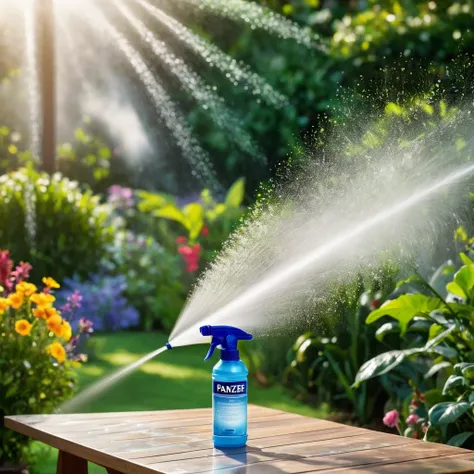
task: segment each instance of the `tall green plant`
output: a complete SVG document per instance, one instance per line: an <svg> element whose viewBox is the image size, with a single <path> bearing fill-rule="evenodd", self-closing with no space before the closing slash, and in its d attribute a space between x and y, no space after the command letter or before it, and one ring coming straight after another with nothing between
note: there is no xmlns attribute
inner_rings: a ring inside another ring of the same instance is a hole
<svg viewBox="0 0 474 474"><path fill-rule="evenodd" d="M439 293L433 286L418 275L400 282L400 285L418 285L417 292L405 294L387 302L369 315L366 322L370 325L378 321L384 323L378 330L379 334L397 333L406 346L402 349L389 351L378 355L361 366L356 377L354 387L360 387L370 379L390 373L398 373L407 386L425 393L428 422L426 426L425 440L446 442L454 445L474 448L474 441L471 437L474 431L474 419L472 409L474 405L474 329L472 322L474 311L474 262L471 257L472 252L469 247L466 252L460 254L462 265L446 286L446 297ZM414 340L410 337L409 332L416 324L423 335ZM446 271L451 272L452 268L447 266ZM401 404L400 398L396 403Z"/></svg>

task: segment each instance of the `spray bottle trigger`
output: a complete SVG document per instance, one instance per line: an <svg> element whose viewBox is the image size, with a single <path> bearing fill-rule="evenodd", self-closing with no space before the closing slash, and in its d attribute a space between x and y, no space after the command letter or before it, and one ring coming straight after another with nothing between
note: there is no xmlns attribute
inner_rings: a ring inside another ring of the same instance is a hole
<svg viewBox="0 0 474 474"><path fill-rule="evenodd" d="M214 350L218 347L220 343L219 340L215 341L213 337L213 339L208 352L204 360L205 361L212 357Z"/></svg>

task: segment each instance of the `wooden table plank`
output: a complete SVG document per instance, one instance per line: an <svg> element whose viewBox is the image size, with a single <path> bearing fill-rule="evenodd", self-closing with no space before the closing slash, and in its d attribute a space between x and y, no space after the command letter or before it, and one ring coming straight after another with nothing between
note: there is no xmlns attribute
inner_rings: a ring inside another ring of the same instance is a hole
<svg viewBox="0 0 474 474"><path fill-rule="evenodd" d="M447 473L474 472L474 453L462 449L422 442L402 437L305 417L249 405L249 440L248 447L223 451L214 449L212 443L211 409L206 409L127 413L6 417L6 426L59 449L64 459L70 454L106 467L110 472L141 474L183 474L199 472L226 474L329 472L334 473L402 473Z"/></svg>

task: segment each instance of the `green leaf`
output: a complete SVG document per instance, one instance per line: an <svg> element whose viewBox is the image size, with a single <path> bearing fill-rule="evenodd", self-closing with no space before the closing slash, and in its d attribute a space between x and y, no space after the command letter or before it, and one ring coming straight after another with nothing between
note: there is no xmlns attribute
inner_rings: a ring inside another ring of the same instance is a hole
<svg viewBox="0 0 474 474"><path fill-rule="evenodd" d="M150 192L139 190L141 191L136 191L136 194L141 200L138 205L138 209L142 212L148 213L162 208L171 205L175 204L173 199L171 196L161 193L148 193Z"/></svg>
<svg viewBox="0 0 474 474"><path fill-rule="evenodd" d="M428 370L424 376L425 380L430 378L441 370L452 366L453 365L449 362L447 361L443 361L434 365Z"/></svg>
<svg viewBox="0 0 474 474"><path fill-rule="evenodd" d="M468 256L464 253L462 251L459 255L464 265L469 265L474 264L474 261Z"/></svg>
<svg viewBox="0 0 474 474"><path fill-rule="evenodd" d="M441 425L449 424L455 421L470 409L470 404L466 402L462 402L456 403L450 405L446 409L441 415L438 422Z"/></svg>
<svg viewBox="0 0 474 474"><path fill-rule="evenodd" d="M462 372L463 376L469 379L474 379L474 364L470 364L470 365L462 369Z"/></svg>
<svg viewBox="0 0 474 474"><path fill-rule="evenodd" d="M422 351L423 349L416 348L418 349L402 350L394 350L381 354L366 362L361 366L356 376L354 386L358 386L363 382L374 377L382 375L388 372L400 364L408 356Z"/></svg>
<svg viewBox="0 0 474 474"><path fill-rule="evenodd" d="M179 208L173 205L167 205L160 209L153 211L155 216L164 218L178 222L187 227L187 223L186 218Z"/></svg>
<svg viewBox="0 0 474 474"><path fill-rule="evenodd" d="M411 294L407 295L403 295L396 299L387 301L382 307L370 313L365 323L369 324L385 316L390 316L399 321L401 330L401 335L403 336L407 328L410 321L417 315L428 314L442 305L442 302L437 298L430 297L420 294Z"/></svg>
<svg viewBox="0 0 474 474"><path fill-rule="evenodd" d="M458 374L459 375L463 374L463 370L469 367L474 367L474 363L462 362L463 363L458 363L454 365L454 372Z"/></svg>
<svg viewBox="0 0 474 474"><path fill-rule="evenodd" d="M400 331L399 323L396 321L392 321L384 324L376 331L375 335L377 340L381 342L383 341L384 337L388 334L394 333Z"/></svg>
<svg viewBox="0 0 474 474"><path fill-rule="evenodd" d="M435 388L427 391L424 393L425 403L427 407L432 407L437 404L445 400L445 398L442 394L441 390L439 388Z"/></svg>
<svg viewBox="0 0 474 474"><path fill-rule="evenodd" d="M474 432L467 431L467 432L460 433L450 438L447 444L451 446L461 447L473 434L474 436Z"/></svg>
<svg viewBox="0 0 474 474"><path fill-rule="evenodd" d="M464 377L456 375L451 375L446 381L443 390L443 395L444 395L448 394L451 389L458 386L465 385L466 383L465 384L466 381Z"/></svg>
<svg viewBox="0 0 474 474"><path fill-rule="evenodd" d="M474 287L474 264L464 266L455 274L453 282L448 283L447 288L447 292L454 294L463 298L470 298L472 288Z"/></svg>
<svg viewBox="0 0 474 474"><path fill-rule="evenodd" d="M450 406L454 405L454 402L440 402L432 407L429 411L428 415L431 426L439 426L439 421L441 417L444 413Z"/></svg>
<svg viewBox="0 0 474 474"><path fill-rule="evenodd" d="M454 324L447 329L443 332L438 335L433 339L429 340L426 344L424 348L424 350L428 350L436 346L440 343L447 337L456 329L456 325Z"/></svg>
<svg viewBox="0 0 474 474"><path fill-rule="evenodd" d="M195 240L199 235L201 231L204 224L204 209L202 205L198 203L191 203L183 208L183 213L185 217L186 221L186 227L189 231L189 237L191 241Z"/></svg>
<svg viewBox="0 0 474 474"><path fill-rule="evenodd" d="M241 178L234 183L229 190L225 199L225 206L232 207L236 208L240 207L242 203L244 198L245 186L245 179Z"/></svg>

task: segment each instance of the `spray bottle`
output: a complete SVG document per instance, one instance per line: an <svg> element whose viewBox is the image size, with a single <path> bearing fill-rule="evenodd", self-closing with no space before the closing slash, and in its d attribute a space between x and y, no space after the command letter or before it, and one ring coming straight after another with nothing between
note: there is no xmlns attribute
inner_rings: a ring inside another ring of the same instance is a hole
<svg viewBox="0 0 474 474"><path fill-rule="evenodd" d="M248 371L244 363L239 359L238 340L251 340L253 336L238 328L230 326L201 326L200 331L203 336L212 336L211 345L206 357L204 360L208 360L212 356L215 349L219 347L221 351L221 360L214 366L212 374L213 400L213 441L216 448L240 447L245 446L247 439L247 411L248 395L247 391L248 381Z"/></svg>

